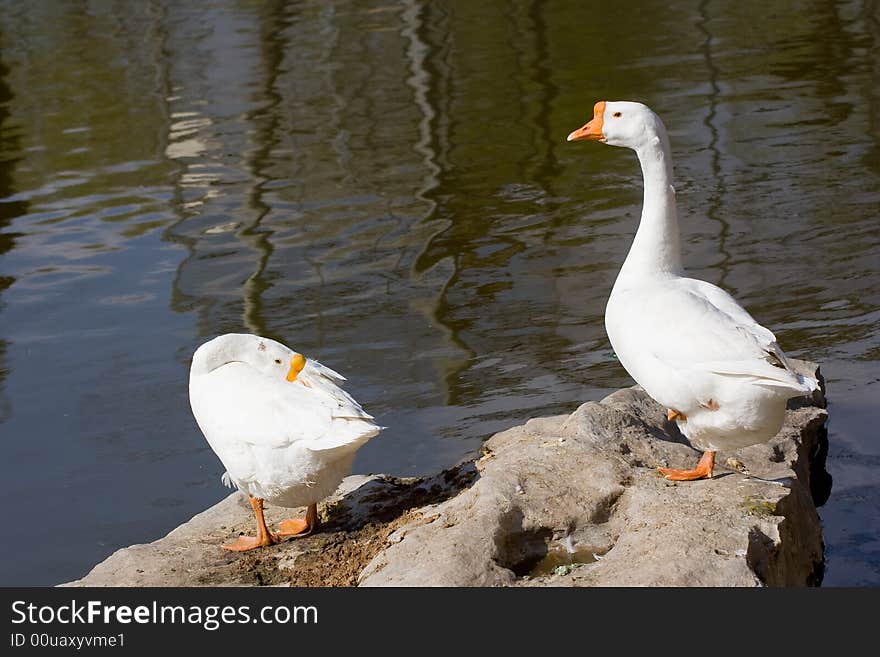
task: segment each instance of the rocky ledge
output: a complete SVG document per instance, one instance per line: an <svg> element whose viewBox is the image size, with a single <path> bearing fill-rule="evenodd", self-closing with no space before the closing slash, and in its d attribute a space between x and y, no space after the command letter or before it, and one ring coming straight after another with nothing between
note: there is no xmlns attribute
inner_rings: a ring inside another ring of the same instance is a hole
<svg viewBox="0 0 880 657"><path fill-rule="evenodd" d="M680 483L668 482L656 472L656 466L691 467L699 457L657 405L638 386L616 392L598 402L586 402L570 415L534 419L494 436L485 443L480 456L432 477L402 479L385 475L349 476L321 510L322 532L245 554L222 551L219 544L240 533L254 531L251 510L244 497L236 492L153 543L122 548L70 586L216 586L225 585L360 586L799 586L820 585L823 572L823 543L817 509L830 493L830 478L824 469L827 441L824 394L790 401L784 429L769 443L717 455L713 479ZM267 521L273 523L291 515L291 510L267 507ZM813 364L799 363L804 371L819 372Z"/></svg>

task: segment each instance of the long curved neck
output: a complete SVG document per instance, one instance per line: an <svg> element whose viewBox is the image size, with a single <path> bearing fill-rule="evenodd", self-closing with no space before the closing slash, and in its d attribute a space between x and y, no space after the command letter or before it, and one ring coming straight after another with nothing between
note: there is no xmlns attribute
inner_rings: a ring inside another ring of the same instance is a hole
<svg viewBox="0 0 880 657"><path fill-rule="evenodd" d="M642 168L644 187L643 207L639 227L618 278L638 277L661 274L680 275L683 271L681 259L680 237L677 216L670 148L665 134L660 134L636 150Z"/></svg>
<svg viewBox="0 0 880 657"><path fill-rule="evenodd" d="M201 375L208 374L226 363L242 360L248 344L242 340L235 338L238 336L222 336L202 345L194 354L191 366L191 375Z"/></svg>

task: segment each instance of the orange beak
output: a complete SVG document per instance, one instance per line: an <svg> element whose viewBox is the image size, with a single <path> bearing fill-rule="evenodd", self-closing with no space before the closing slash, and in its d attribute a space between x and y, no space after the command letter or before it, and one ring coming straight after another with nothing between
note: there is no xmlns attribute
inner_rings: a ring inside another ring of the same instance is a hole
<svg viewBox="0 0 880 657"><path fill-rule="evenodd" d="M289 371L286 376L287 381L294 382L299 374L306 365L306 360L304 356L300 354L295 354L291 359Z"/></svg>
<svg viewBox="0 0 880 657"><path fill-rule="evenodd" d="M580 128L570 133L567 138L567 141L584 140L604 140L603 127L603 120L606 101L599 101L594 106L594 114L593 119Z"/></svg>

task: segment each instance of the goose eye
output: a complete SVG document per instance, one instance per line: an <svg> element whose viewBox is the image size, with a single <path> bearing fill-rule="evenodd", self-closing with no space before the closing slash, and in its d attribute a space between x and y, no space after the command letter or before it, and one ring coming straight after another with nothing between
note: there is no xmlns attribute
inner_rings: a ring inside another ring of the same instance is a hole
<svg viewBox="0 0 880 657"><path fill-rule="evenodd" d="M620 111L616 111L618 112L614 112L612 116L615 118L620 118L622 114Z"/></svg>
<svg viewBox="0 0 880 657"><path fill-rule="evenodd" d="M282 363L281 359L277 359L277 358L273 361L277 364L281 364Z"/></svg>

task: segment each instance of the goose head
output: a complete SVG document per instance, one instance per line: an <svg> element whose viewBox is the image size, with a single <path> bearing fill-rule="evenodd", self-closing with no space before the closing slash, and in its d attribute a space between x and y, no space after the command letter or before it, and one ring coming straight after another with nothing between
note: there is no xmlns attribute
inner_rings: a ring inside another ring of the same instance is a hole
<svg viewBox="0 0 880 657"><path fill-rule="evenodd" d="M637 151L645 146L658 143L658 139L665 137L665 129L661 120L652 110L642 103L627 101L599 101L594 106L594 116L588 123L568 135L567 141L584 140L594 140L616 146L627 147Z"/></svg>
<svg viewBox="0 0 880 657"><path fill-rule="evenodd" d="M251 334L230 333L219 336L205 343L199 347L193 357L192 369L193 373L208 373L224 365L235 362L242 362L270 377L285 378L289 381L295 381L300 372L306 366L306 358L301 354L274 340Z"/></svg>

